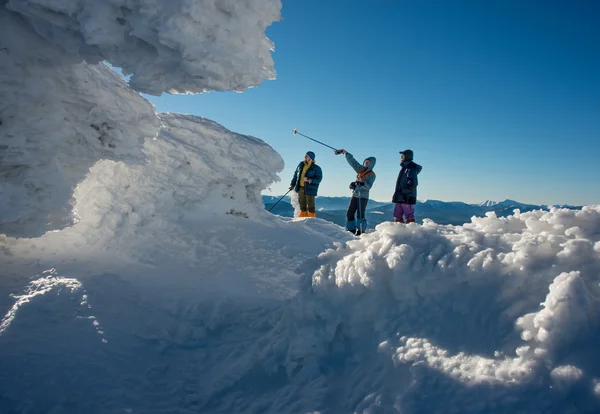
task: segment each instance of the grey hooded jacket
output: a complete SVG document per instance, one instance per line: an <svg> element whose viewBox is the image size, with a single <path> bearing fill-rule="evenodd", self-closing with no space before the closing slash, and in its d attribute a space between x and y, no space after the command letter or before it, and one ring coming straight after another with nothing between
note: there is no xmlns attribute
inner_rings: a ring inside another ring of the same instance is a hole
<svg viewBox="0 0 600 414"><path fill-rule="evenodd" d="M364 199L369 199L369 191L372 187L375 181L376 177L375 173L371 175L363 181L363 185L352 188L352 183L350 189L351 187L353 191L351 196ZM363 167L353 156L353 155L347 152L346 155L346 159L350 166L358 173ZM367 169L367 171L371 171L375 165L376 161L376 157L367 157L370 161L370 165Z"/></svg>

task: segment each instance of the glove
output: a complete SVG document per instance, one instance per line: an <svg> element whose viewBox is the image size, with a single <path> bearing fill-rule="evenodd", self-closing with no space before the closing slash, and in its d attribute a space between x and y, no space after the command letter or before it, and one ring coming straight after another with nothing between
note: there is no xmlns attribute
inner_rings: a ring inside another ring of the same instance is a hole
<svg viewBox="0 0 600 414"><path fill-rule="evenodd" d="M349 187L351 190L355 190L356 186L356 182L351 182L349 186Z"/></svg>
<svg viewBox="0 0 600 414"><path fill-rule="evenodd" d="M364 186L365 184L366 183L357 181L356 184L356 185L360 186Z"/></svg>
<svg viewBox="0 0 600 414"><path fill-rule="evenodd" d="M294 185L290 185L289 190L292 190L294 187Z"/></svg>
<svg viewBox="0 0 600 414"><path fill-rule="evenodd" d="M412 188L413 186L413 181L410 179L408 179L406 183L407 185L407 187Z"/></svg>

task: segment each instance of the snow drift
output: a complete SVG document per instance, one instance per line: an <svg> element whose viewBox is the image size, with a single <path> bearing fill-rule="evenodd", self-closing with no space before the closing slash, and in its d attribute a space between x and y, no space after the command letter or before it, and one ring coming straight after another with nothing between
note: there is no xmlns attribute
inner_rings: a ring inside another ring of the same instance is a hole
<svg viewBox="0 0 600 414"><path fill-rule="evenodd" d="M78 225L30 241L7 239L3 252L22 268L40 258L44 266L56 265L23 288L12 287L16 294L2 322L0 337L0 367L4 373L25 372L31 380L28 386L9 375L0 376L1 408L15 410L27 398L36 410L119 412L126 409L147 412L362 412L366 413L595 412L600 406L600 364L596 350L599 344L600 205L576 210L535 211L499 219L492 214L462 226L380 224L376 232L346 241L335 241L348 235L335 225L319 220L297 221L258 215L251 220L239 215L212 216L209 221L186 217L186 227L170 228L171 219L160 225L161 244L147 240L157 227L148 224L133 231L121 225L101 250L85 252L85 244L74 243ZM51 251L54 245L63 245L63 254ZM89 233L102 233L104 225ZM202 240L193 238L201 230Z"/></svg>
<svg viewBox="0 0 600 414"><path fill-rule="evenodd" d="M315 313L319 320L328 320L328 330L346 341L365 342L365 336L378 338L380 352L389 356L397 367L410 367L413 383L404 395L383 393L374 386L375 400L388 401L388 411L414 412L550 412L573 399L578 400L576 412L590 412L599 407L595 387L600 375L600 361L591 351L598 345L600 302L600 206L593 206L579 212L556 208L548 212L537 211L498 219L493 213L463 226L440 226L430 221L421 226L400 226L390 223L379 225L377 233L329 250L320 256L321 264L313 276L313 294L321 299Z"/></svg>

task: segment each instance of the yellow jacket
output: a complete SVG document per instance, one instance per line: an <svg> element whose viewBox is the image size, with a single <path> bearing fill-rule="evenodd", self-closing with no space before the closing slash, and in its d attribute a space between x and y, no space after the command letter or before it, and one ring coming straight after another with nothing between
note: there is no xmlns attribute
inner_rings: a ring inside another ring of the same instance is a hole
<svg viewBox="0 0 600 414"><path fill-rule="evenodd" d="M311 161L310 163L306 163L306 161L303 161L304 165L299 180L299 185L300 187L304 187L304 180L306 172L313 162Z"/></svg>

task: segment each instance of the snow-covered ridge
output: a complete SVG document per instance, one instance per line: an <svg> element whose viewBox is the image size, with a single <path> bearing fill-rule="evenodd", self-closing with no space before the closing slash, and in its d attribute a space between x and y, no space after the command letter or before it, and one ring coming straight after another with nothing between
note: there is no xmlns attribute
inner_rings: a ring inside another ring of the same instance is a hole
<svg viewBox="0 0 600 414"><path fill-rule="evenodd" d="M474 207L480 207L484 210L507 208L514 208L514 209L526 207L543 207L530 204L521 203L513 200L507 199L499 202L487 200L484 202L476 204L467 203L459 201L445 201L428 199L429 200L418 201L428 207L438 208L436 207L446 207L451 206L457 208L462 208L471 209Z"/></svg>

